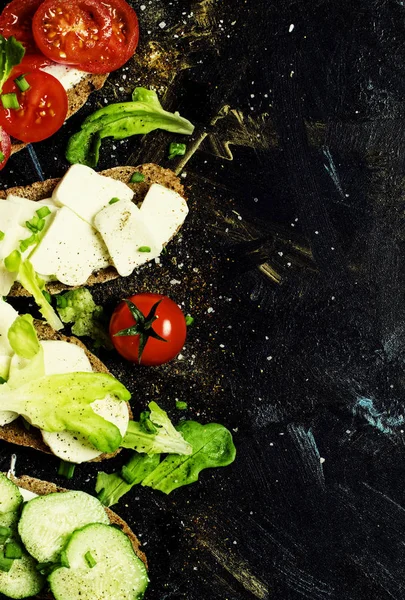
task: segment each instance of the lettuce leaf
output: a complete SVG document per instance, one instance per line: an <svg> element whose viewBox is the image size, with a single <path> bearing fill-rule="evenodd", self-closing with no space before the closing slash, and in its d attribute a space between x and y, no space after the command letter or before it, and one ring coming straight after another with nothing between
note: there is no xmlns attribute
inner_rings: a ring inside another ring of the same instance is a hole
<svg viewBox="0 0 405 600"><path fill-rule="evenodd" d="M158 406L156 402L151 402L148 406L150 410L149 420L153 423L155 432L147 432L141 422L129 421L127 432L122 442L122 447L131 449L142 453L153 454L164 453L183 454L188 455L192 453L192 447L189 443L185 441L181 433L177 431L171 422L166 412Z"/></svg>
<svg viewBox="0 0 405 600"><path fill-rule="evenodd" d="M51 305L46 299L43 293L44 287L42 280L39 279L31 263L28 259L26 259L21 261L18 272L18 280L21 284L33 297L39 308L42 315L51 327L56 330L61 330L64 326Z"/></svg>
<svg viewBox="0 0 405 600"><path fill-rule="evenodd" d="M158 129L181 134L191 135L195 129L192 123L178 114L165 111L160 103L156 92L142 88L136 88L133 93L132 102L114 103L95 112L86 118L81 127L81 131L73 135L69 140L66 153L67 160L72 164L78 163L93 167L97 165L99 157L99 151L102 138L111 137L115 140L120 140L138 134L146 134L154 130Z"/></svg>
<svg viewBox="0 0 405 600"><path fill-rule="evenodd" d="M13 411L22 416L34 426L49 432L68 431L78 432L85 436L94 447L102 452L114 452L120 445L122 438L118 428L98 415L92 410L91 403L110 394L123 401L129 401L130 393L120 382L110 375L102 373L89 373L85 372L45 376L26 383L16 389L12 389L7 382L0 386L0 410Z"/></svg>
<svg viewBox="0 0 405 600"><path fill-rule="evenodd" d="M13 68L21 62L25 52L24 46L13 37L13 36L7 39L0 34L0 94L2 91L3 85L8 79Z"/></svg>
<svg viewBox="0 0 405 600"><path fill-rule="evenodd" d="M8 331L8 336L9 342L16 355L11 362L7 384L11 389L15 389L31 381L39 378L45 375L44 355L43 348L38 339L33 323L33 319L31 315L26 314L17 317L11 326Z"/></svg>

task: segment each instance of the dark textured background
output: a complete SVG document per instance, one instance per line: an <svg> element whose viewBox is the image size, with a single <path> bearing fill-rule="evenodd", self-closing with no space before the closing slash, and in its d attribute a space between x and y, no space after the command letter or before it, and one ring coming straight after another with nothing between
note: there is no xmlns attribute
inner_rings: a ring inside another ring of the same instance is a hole
<svg viewBox="0 0 405 600"><path fill-rule="evenodd" d="M190 216L180 237L170 245L161 265L146 266L131 278L95 289L96 298L110 311L123 295L142 289L168 293L196 318L181 359L156 369L133 368L110 355L102 358L132 391L135 413L156 398L175 421L179 416L223 423L232 430L239 455L232 467L202 472L199 483L166 495L136 487L116 508L139 534L149 559L151 583L148 600L225 600L274 599L399 600L405 597L404 375L404 122L405 6L401 0L278 0L199 0L149 0L133 3L139 14L142 38L138 54L127 70L114 73L105 87L52 139L34 146L43 177L62 175L67 166L63 156L67 138L93 109L107 101L128 98L134 85L156 86L166 109L177 110L197 125L184 162L167 161L167 146L174 136L160 132L104 146L100 168L151 161L181 170L190 198ZM17 471L64 483L56 475L58 460L18 448ZM26 151L12 158L0 177L2 185L30 183L39 176ZM80 466L71 485L93 492L98 465ZM2 444L0 468L7 469L13 448ZM175 398L189 403L186 415L175 410ZM111 472L124 460L124 455L102 466Z"/></svg>

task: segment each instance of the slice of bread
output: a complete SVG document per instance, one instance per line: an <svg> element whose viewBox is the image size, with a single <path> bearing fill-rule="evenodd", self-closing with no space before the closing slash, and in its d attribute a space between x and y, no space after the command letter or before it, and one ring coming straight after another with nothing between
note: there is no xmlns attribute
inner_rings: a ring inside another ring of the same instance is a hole
<svg viewBox="0 0 405 600"><path fill-rule="evenodd" d="M28 429L24 426L23 422L20 418L10 423L0 427L0 439L18 445L32 448L48 454L52 454L50 449L43 440L40 431L33 427ZM95 372L110 373L105 365L94 355L90 352L81 341L74 337L67 337L60 333L55 331L48 325L41 321L35 321L35 326L39 340L63 340L70 343L76 344L84 350ZM118 450L116 452L107 454L101 454L91 462L96 462L117 456ZM130 419L132 417L132 413L129 406Z"/></svg>
<svg viewBox="0 0 405 600"><path fill-rule="evenodd" d="M143 200L152 183L158 183L178 193L184 197L185 193L184 188L179 178L169 169L164 168L152 163L148 163L137 167L128 166L112 168L101 172L101 174L121 181L129 185L134 192L134 202L139 204ZM37 182L24 187L14 187L4 191L0 191L0 199L5 199L8 193L36 201L49 198L60 179L51 179L43 182ZM99 283L109 281L118 277L119 275L114 267L109 267L92 274L85 285L89 286ZM70 288L62 283L56 282L50 282L46 286L49 293L54 294ZM29 295L19 284L15 284L10 293L11 296L25 296ZM144 175L144 181L138 183L130 184L129 181L134 172L138 172Z"/></svg>
<svg viewBox="0 0 405 600"><path fill-rule="evenodd" d="M109 74L88 74L77 84L67 91L68 99L68 108L67 119L71 116L83 106L92 92L102 88ZM11 152L12 154L26 147L28 144L12 139Z"/></svg>

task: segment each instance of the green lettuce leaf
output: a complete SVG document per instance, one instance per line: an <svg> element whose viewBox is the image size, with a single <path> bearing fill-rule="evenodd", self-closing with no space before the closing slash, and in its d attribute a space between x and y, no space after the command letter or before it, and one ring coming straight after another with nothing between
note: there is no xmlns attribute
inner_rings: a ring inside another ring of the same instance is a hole
<svg viewBox="0 0 405 600"><path fill-rule="evenodd" d="M17 317L11 326L8 331L8 337L10 344L16 355L11 362L7 384L10 389L15 389L45 375L44 354L43 349L38 339L33 323L33 319L31 315L26 314Z"/></svg>
<svg viewBox="0 0 405 600"><path fill-rule="evenodd" d="M18 280L21 284L33 297L39 308L42 315L51 327L56 330L59 330L63 328L63 324L52 307L46 299L43 293L44 287L42 280L39 280L31 262L27 259L21 261L18 272Z"/></svg>
<svg viewBox="0 0 405 600"><path fill-rule="evenodd" d="M159 101L156 92L142 88L135 88L133 95L133 101L113 104L102 108L86 118L81 127L81 131L73 135L69 140L66 153L67 160L72 164L78 163L93 167L97 165L99 157L99 151L102 139L108 137L119 140L138 134L146 134L157 129L161 129L171 132L188 135L192 134L194 130L192 123L178 114L165 111Z"/></svg>
<svg viewBox="0 0 405 600"><path fill-rule="evenodd" d="M85 372L45 376L26 383L16 389L11 389L7 382L0 386L0 410L13 411L24 417L32 425L49 432L68 431L77 432L83 434L95 448L103 452L114 452L120 445L122 437L118 428L98 415L92 410L91 403L110 394L123 401L129 401L130 393L120 382L110 375L102 373L89 373Z"/></svg>
<svg viewBox="0 0 405 600"><path fill-rule="evenodd" d="M0 94L2 91L3 85L8 79L13 68L21 62L25 52L24 46L13 37L7 39L0 34Z"/></svg>
<svg viewBox="0 0 405 600"><path fill-rule="evenodd" d="M192 447L189 443L185 441L181 433L174 427L165 411L158 406L156 402L151 402L148 406L150 411L149 419L155 427L150 428L155 432L150 432L146 431L144 426L141 422L129 421L128 428L121 445L126 448L132 449L142 453L153 454L164 453L183 454L188 455L192 453Z"/></svg>
<svg viewBox="0 0 405 600"><path fill-rule="evenodd" d="M167 456L142 482L142 486L148 486L168 494L178 487L197 481L201 470L211 467L227 466L235 460L236 452L231 433L222 425L214 423L203 425L193 421L183 421L177 428L192 446L192 454L188 456L172 455Z"/></svg>

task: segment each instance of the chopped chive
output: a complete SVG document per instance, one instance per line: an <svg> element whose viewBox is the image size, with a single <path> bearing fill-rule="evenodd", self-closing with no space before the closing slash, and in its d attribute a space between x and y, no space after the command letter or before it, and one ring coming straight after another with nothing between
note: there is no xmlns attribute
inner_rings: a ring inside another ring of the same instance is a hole
<svg viewBox="0 0 405 600"><path fill-rule="evenodd" d="M37 226L37 230L38 232L42 231L45 225L45 220L41 218L38 221Z"/></svg>
<svg viewBox="0 0 405 600"><path fill-rule="evenodd" d="M151 248L148 246L142 246L138 248L139 253L140 252L143 252L148 253L146 252L151 252Z"/></svg>
<svg viewBox="0 0 405 600"><path fill-rule="evenodd" d="M146 176L139 172L134 172L131 177L129 181L131 183L139 183L144 181Z"/></svg>
<svg viewBox="0 0 405 600"><path fill-rule="evenodd" d="M184 156L186 152L186 144L182 143L180 143L172 142L169 146L169 153L168 158L171 159L175 158L177 156Z"/></svg>
<svg viewBox="0 0 405 600"><path fill-rule="evenodd" d="M4 161L5 160L5 156L4 154L0 149L0 163Z"/></svg>
<svg viewBox="0 0 405 600"><path fill-rule="evenodd" d="M23 240L20 240L20 251L23 252L30 246L36 243L37 243L38 239L36 233L33 233L30 237Z"/></svg>
<svg viewBox="0 0 405 600"><path fill-rule="evenodd" d="M30 85L25 78L25 75L23 74L14 79L14 81L15 83L20 90L20 91L24 92L30 89L31 86Z"/></svg>
<svg viewBox="0 0 405 600"><path fill-rule="evenodd" d="M19 109L20 107L17 97L16 93L9 93L5 94L1 94L1 96L0 96L2 104L5 109Z"/></svg>
<svg viewBox="0 0 405 600"><path fill-rule="evenodd" d="M120 201L120 198L114 197L109 201L109 202L110 205L114 204Z"/></svg>
<svg viewBox="0 0 405 600"><path fill-rule="evenodd" d="M39 219L43 219L48 216L51 212L48 206L44 206L42 207L36 211L36 213L39 218Z"/></svg>
<svg viewBox="0 0 405 600"><path fill-rule="evenodd" d="M4 543L11 535L12 531L11 528L3 526L0 526L0 543Z"/></svg>
<svg viewBox="0 0 405 600"><path fill-rule="evenodd" d="M67 304L67 300L66 300L65 296L61 295L57 295L56 298L56 302L57 308L66 308Z"/></svg>
<svg viewBox="0 0 405 600"><path fill-rule="evenodd" d="M20 559L22 556L22 550L21 546L18 542L14 541L10 541L5 544L4 548L4 552L5 558L12 559Z"/></svg>
<svg viewBox="0 0 405 600"><path fill-rule="evenodd" d="M33 234L37 233L37 228L36 223L32 221L26 221L25 225Z"/></svg>
<svg viewBox="0 0 405 600"><path fill-rule="evenodd" d="M9 272L18 272L20 266L21 260L21 255L19 251L17 250L13 250L4 260L4 264L6 268Z"/></svg>
<svg viewBox="0 0 405 600"><path fill-rule="evenodd" d="M186 402L182 401L176 401L176 409L181 410L187 410L188 406L188 404Z"/></svg>
<svg viewBox="0 0 405 600"><path fill-rule="evenodd" d="M195 320L191 315L187 315L185 318L186 326L192 326Z"/></svg>
<svg viewBox="0 0 405 600"><path fill-rule="evenodd" d="M51 295L45 290L43 290L42 293L45 298L50 305L52 300L51 298Z"/></svg>
<svg viewBox="0 0 405 600"><path fill-rule="evenodd" d="M77 464L61 460L57 471L58 475L64 476L65 478L70 479L73 477L76 465Z"/></svg>
<svg viewBox="0 0 405 600"><path fill-rule="evenodd" d="M4 557L4 550L0 552L0 571L6 572L10 571L10 570L13 565L14 560L9 558Z"/></svg>
<svg viewBox="0 0 405 600"><path fill-rule="evenodd" d="M90 551L89 551L85 553L84 557L89 567L92 568L97 564L96 560L95 560Z"/></svg>
<svg viewBox="0 0 405 600"><path fill-rule="evenodd" d="M0 240L1 242L4 238L5 237L5 233L2 231L0 231Z"/></svg>

